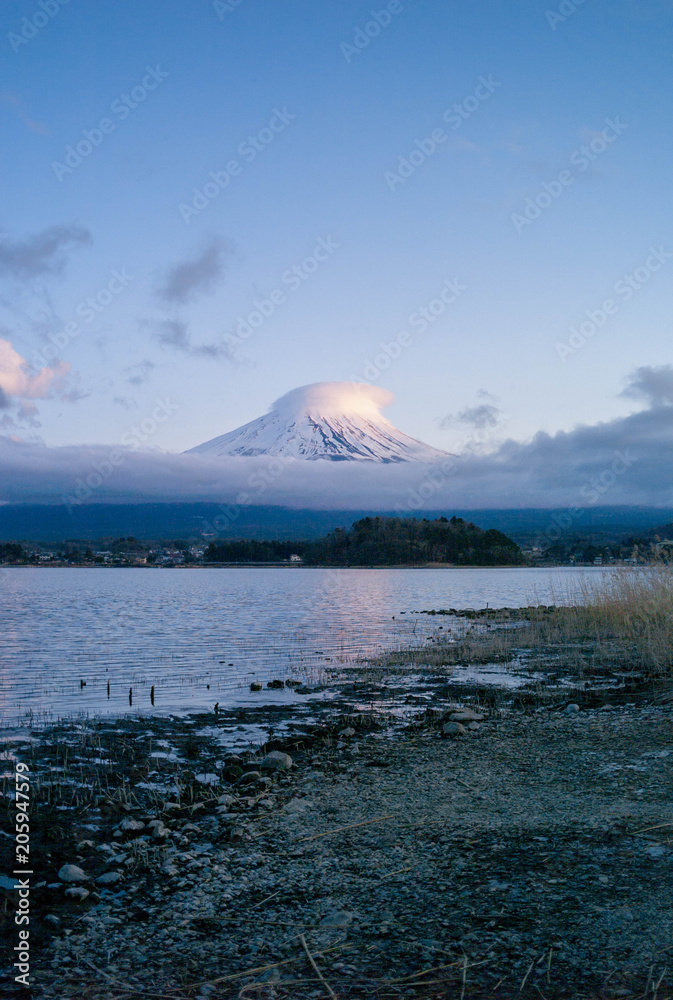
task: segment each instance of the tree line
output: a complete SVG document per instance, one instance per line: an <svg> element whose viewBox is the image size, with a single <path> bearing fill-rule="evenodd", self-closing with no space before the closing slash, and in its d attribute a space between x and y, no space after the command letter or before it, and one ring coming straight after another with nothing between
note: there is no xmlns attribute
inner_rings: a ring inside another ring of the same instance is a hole
<svg viewBox="0 0 673 1000"><path fill-rule="evenodd" d="M525 561L517 544L500 531L493 529L485 530L460 518L441 517L435 520L392 517L366 517L354 523L350 529L337 528L323 538L314 541L292 542L243 540L210 542L203 559L212 562L267 562L288 560L291 554L300 555L306 565L350 566L422 565L432 563L466 566L520 565Z"/></svg>

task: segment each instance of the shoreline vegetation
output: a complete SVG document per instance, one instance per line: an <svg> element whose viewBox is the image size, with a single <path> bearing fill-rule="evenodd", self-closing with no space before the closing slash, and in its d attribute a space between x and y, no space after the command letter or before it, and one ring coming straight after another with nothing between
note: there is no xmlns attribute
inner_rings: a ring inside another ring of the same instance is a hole
<svg viewBox="0 0 673 1000"><path fill-rule="evenodd" d="M5 746L31 773L33 980L39 1000L134 1000L154 996L170 1000L309 1000L390 1000L401 997L512 1000L667 1000L673 995L671 867L673 861L673 570L665 565L619 572L558 596L559 606L469 611L427 609L439 626L430 641L344 670L335 699L316 703L313 721L292 716L291 709L268 705L185 717L81 718L7 734ZM488 685L478 672L487 663L525 681L515 687ZM269 739L242 746L239 727L246 723L265 723ZM4 882L4 935L11 938L16 897ZM10 778L3 778L4 828L11 831ZM474 666L475 679L452 683L457 666Z"/></svg>
<svg viewBox="0 0 673 1000"><path fill-rule="evenodd" d="M0 543L0 566L167 568L272 567L359 568L440 568L518 566L530 567L643 565L668 559L673 545L673 525L665 525L642 536L631 535L618 542L598 544L598 540L567 533L561 540L525 547L496 529L485 530L461 518L443 516L434 520L391 517L367 517L353 523L350 529L337 528L318 540L236 538L213 540L144 541L133 537L104 538L95 543L69 540L53 545L17 541Z"/></svg>

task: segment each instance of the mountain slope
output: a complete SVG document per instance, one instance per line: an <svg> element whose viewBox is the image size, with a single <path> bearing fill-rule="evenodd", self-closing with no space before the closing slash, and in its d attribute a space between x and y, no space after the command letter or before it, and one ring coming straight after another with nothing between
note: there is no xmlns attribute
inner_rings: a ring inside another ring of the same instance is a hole
<svg viewBox="0 0 673 1000"><path fill-rule="evenodd" d="M380 413L380 409L392 401L392 394L377 387L345 382L341 383L320 383L295 389L279 399L267 414L237 429L192 448L189 452L213 457L270 455L309 460L393 462L436 462L449 454L427 445L399 431Z"/></svg>

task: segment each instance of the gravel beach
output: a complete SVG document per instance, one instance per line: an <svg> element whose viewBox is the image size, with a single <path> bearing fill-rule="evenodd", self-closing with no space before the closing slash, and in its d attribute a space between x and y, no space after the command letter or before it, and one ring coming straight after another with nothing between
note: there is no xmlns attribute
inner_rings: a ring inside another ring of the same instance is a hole
<svg viewBox="0 0 673 1000"><path fill-rule="evenodd" d="M44 885L35 894L36 949L32 959L33 997L46 998L168 997L201 1000L229 997L546 997L670 997L673 979L673 712L670 705L632 703L587 709L571 706L522 711L502 709L477 721L449 707L406 724L372 727L366 717L343 718L306 735L225 759L223 784L191 800L148 805L141 795L99 797L78 815L58 849L42 859ZM6 892L6 922L11 922L11 893ZM149 724L142 719L136 744Z"/></svg>

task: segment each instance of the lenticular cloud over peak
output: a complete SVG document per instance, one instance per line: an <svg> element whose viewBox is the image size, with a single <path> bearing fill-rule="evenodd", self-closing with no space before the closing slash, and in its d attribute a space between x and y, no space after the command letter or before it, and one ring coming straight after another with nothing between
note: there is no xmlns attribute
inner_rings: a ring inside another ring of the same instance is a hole
<svg viewBox="0 0 673 1000"><path fill-rule="evenodd" d="M272 404L269 412L277 411L294 414L303 413L317 413L323 415L360 415L389 424L379 411L394 402L394 393L380 387L356 382L320 382L296 388L282 396Z"/></svg>
<svg viewBox="0 0 673 1000"><path fill-rule="evenodd" d="M382 463L415 462L432 462L446 457L447 453L418 441L395 428L379 411L394 400L393 394L382 388L354 382L325 382L304 386L293 390L278 399L267 414L245 425L193 448L190 452L216 458L228 456L249 457L264 455L310 460L347 461L366 461Z"/></svg>

